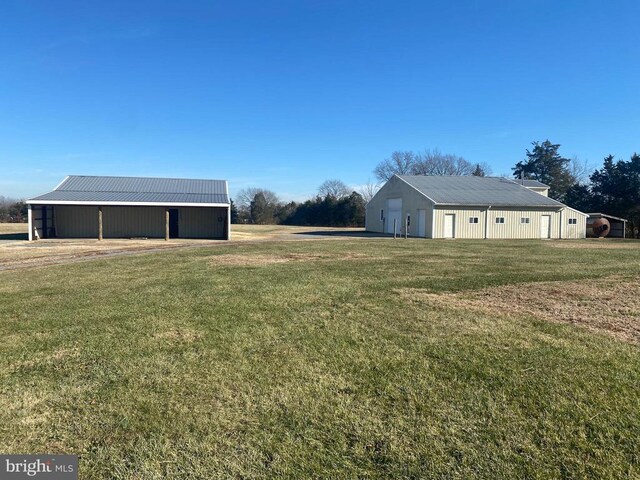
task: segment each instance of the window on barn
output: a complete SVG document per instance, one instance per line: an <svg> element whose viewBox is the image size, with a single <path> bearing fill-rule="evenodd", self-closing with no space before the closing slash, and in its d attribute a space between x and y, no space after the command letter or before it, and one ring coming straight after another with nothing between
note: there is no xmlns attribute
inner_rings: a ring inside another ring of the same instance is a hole
<svg viewBox="0 0 640 480"><path fill-rule="evenodd" d="M570 225L576 225L577 223L577 219L575 218L569 218L568 221Z"/></svg>
<svg viewBox="0 0 640 480"><path fill-rule="evenodd" d="M496 217L495 222L497 224L504 224L505 222L505 218L503 217Z"/></svg>
<svg viewBox="0 0 640 480"><path fill-rule="evenodd" d="M380 211L380 220L383 221L384 219L384 211L382 208Z"/></svg>
<svg viewBox="0 0 640 480"><path fill-rule="evenodd" d="M469 223L472 224L478 224L479 222L479 218L477 217L469 217Z"/></svg>
<svg viewBox="0 0 640 480"><path fill-rule="evenodd" d="M520 222L522 224L529 224L530 222L530 218L528 217L521 217Z"/></svg>

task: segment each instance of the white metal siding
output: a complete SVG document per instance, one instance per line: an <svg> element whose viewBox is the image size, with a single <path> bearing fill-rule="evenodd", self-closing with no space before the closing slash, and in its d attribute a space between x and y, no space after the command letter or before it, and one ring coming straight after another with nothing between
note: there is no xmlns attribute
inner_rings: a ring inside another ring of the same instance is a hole
<svg viewBox="0 0 640 480"><path fill-rule="evenodd" d="M488 216L488 238L521 239L537 239L541 238L541 217L547 214L550 218L550 238L559 238L559 231L560 213L556 210L529 210L507 209L490 209ZM495 220L498 217L502 217L506 220L504 224L497 224ZM529 218L529 223L521 223L522 217Z"/></svg>
<svg viewBox="0 0 640 480"><path fill-rule="evenodd" d="M560 238L560 214L559 210L539 209L520 210L515 208L507 209L488 209L488 215L486 209L462 208L434 208L434 224L435 230L433 238L444 238L444 214L455 214L455 238L472 238L479 239L485 237L485 217L486 215L487 238L508 239L540 239L540 224L542 215L551 215L551 238ZM580 223L584 224L583 216L576 214L579 224L571 227L577 227L571 234L579 235L580 229ZM579 236L568 236L567 225L563 225L563 238L584 238ZM469 224L469 218L475 216L479 218L478 224ZM496 223L496 217L503 217L506 221L502 224ZM522 217L529 218L529 223L521 223ZM563 222L566 223L566 214L563 213Z"/></svg>
<svg viewBox="0 0 640 480"><path fill-rule="evenodd" d="M587 216L581 212L568 207L563 210L562 223L563 221L562 230L562 237L569 239L580 239L586 237L586 228ZM570 225L568 220L571 218L576 218L576 224Z"/></svg>
<svg viewBox="0 0 640 480"><path fill-rule="evenodd" d="M417 226L418 210L422 209L426 210L426 221L425 229L427 238L431 236L432 226L432 202L414 188L398 178L394 177L381 188L370 202L366 205L366 218L365 225L367 231L383 233L387 230L387 222L389 218L388 204L387 200L402 198L402 205L400 217L400 222L403 229L407 214L411 215L412 222L409 233L411 235L417 235ZM380 210L384 211L385 222L380 220ZM389 231L392 231L393 227L391 224ZM397 229L400 230L400 224Z"/></svg>
<svg viewBox="0 0 640 480"><path fill-rule="evenodd" d="M453 227L456 238L471 238L480 239L484 238L484 222L485 214L483 210L472 208L468 209L462 208L457 209L435 209L435 230L433 238L445 238L445 215L453 214L455 222ZM469 217L478 217L479 220L477 224L469 224Z"/></svg>

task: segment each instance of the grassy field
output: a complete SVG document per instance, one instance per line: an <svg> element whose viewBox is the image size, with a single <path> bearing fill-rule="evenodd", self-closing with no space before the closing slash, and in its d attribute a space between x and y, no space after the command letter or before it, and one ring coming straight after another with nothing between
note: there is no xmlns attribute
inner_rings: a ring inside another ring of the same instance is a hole
<svg viewBox="0 0 640 480"><path fill-rule="evenodd" d="M640 293L639 288L640 244L631 242L447 241L361 239L337 241L238 243L225 246L178 250L0 272L0 451L4 453L55 452L80 454L81 478L313 478L636 478L640 476Z"/></svg>

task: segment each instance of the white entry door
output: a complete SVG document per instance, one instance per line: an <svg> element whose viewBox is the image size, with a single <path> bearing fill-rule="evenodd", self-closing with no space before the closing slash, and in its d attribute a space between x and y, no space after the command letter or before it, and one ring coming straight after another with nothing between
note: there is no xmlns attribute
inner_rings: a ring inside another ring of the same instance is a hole
<svg viewBox="0 0 640 480"><path fill-rule="evenodd" d="M546 239L547 239L551 238L550 225L551 227L550 217L551 219L550 215L543 215L541 216L540 227L540 234L541 238Z"/></svg>
<svg viewBox="0 0 640 480"><path fill-rule="evenodd" d="M445 214L444 219L444 238L455 238L455 214Z"/></svg>
<svg viewBox="0 0 640 480"><path fill-rule="evenodd" d="M402 198L396 198L394 199L387 199L387 208L386 229L386 233L394 234L394 219L395 221L395 225L396 233L400 234L401 229L403 224L402 221Z"/></svg>
<svg viewBox="0 0 640 480"><path fill-rule="evenodd" d="M426 235L426 210L424 209L419 209L418 212L418 219L417 236L420 237L425 237Z"/></svg>

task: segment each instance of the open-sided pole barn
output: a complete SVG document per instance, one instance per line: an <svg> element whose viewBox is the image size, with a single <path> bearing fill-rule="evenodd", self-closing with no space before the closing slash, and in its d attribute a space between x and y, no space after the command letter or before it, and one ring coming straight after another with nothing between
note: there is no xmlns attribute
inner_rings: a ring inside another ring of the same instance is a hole
<svg viewBox="0 0 640 480"><path fill-rule="evenodd" d="M52 192L27 200L29 211L29 240L41 238L159 238L183 238L230 239L230 206L227 181L221 180L127 177L67 176Z"/></svg>

